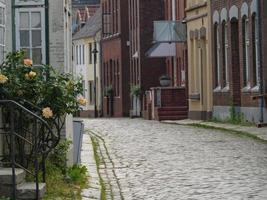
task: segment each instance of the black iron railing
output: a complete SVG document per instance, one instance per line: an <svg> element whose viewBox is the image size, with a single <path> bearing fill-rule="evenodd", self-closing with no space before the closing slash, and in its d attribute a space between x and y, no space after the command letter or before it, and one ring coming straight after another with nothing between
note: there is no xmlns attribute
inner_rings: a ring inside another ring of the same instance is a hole
<svg viewBox="0 0 267 200"><path fill-rule="evenodd" d="M30 103L26 101L21 100L18 102L11 100L0 100L0 135L2 135L4 148L3 149L3 155L0 155L0 166L5 167L12 167L13 199L16 199L16 180L15 169L20 168L26 171L30 177L32 176L36 185L36 199L39 199L39 182L43 182L45 183L46 169L45 162L49 153L58 143L61 135L56 131L53 130L57 123L52 120L48 122L40 117L41 110ZM41 174L42 180L38 179Z"/></svg>

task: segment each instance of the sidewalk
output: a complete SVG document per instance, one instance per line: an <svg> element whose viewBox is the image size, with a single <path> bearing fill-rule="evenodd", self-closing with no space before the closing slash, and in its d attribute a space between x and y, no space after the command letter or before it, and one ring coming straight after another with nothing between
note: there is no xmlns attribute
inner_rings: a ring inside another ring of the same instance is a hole
<svg viewBox="0 0 267 200"><path fill-rule="evenodd" d="M83 136L82 150L81 155L81 161L82 165L86 166L88 170L89 182L89 188L82 191L82 199L85 200L91 200L95 199L99 200L100 198L101 188L99 180L99 176L97 170L96 164L94 156L94 152L92 143L91 138L88 132L86 130Z"/></svg>
<svg viewBox="0 0 267 200"><path fill-rule="evenodd" d="M169 124L186 125L192 125L201 126L209 128L222 129L222 130L231 131L247 134L258 138L259 139L267 141L267 127L261 128L259 128L251 126L243 126L230 124L222 123L208 122L199 120L195 120L185 119L187 120L182 120L172 121L168 120L160 122Z"/></svg>

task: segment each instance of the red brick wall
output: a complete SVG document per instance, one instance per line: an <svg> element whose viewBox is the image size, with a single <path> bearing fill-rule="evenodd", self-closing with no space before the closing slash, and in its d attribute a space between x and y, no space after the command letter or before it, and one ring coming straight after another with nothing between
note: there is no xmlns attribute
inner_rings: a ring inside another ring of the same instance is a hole
<svg viewBox="0 0 267 200"><path fill-rule="evenodd" d="M187 59L187 44L182 44L180 43L176 45L177 47L176 61L176 65L177 66L173 66L173 58L167 58L165 62L167 74L172 78L172 85L174 85L181 86L185 84L187 86L187 81L186 79L184 84L184 82L182 82L182 73L183 69L187 74L187 64L188 66ZM176 20L183 20L185 17L185 13L186 1L182 0L176 0ZM164 1L165 5L165 20L172 20L172 0L166 0ZM175 77L174 72L174 67L176 68L176 79L173 77Z"/></svg>
<svg viewBox="0 0 267 200"><path fill-rule="evenodd" d="M114 92L113 112L115 117L128 116L129 112L129 84L127 84L129 81L129 49L127 43L129 35L128 24L128 13L127 11L128 5L127 1L121 0L112 1L110 0L104 0L102 3L102 9L104 9L103 20L103 25L107 22L112 22L109 26L102 30L103 34L102 47L102 65L101 72L103 93L107 86L112 86L115 93ZM104 116L107 116L107 100L104 96L103 103L103 112ZM105 12L109 12L113 10L114 11L112 15L109 16L109 19L105 16ZM117 64L110 64L115 62ZM106 20L110 20L112 21L105 21ZM108 32L109 34L105 34Z"/></svg>
<svg viewBox="0 0 267 200"><path fill-rule="evenodd" d="M139 85L144 92L152 87L159 86L159 77L165 73L165 67L163 58L150 58L146 56L146 52L153 46L153 22L157 20L164 20L164 11L162 8L164 5L161 0L128 0L129 20L129 36L130 45L129 49L130 71L130 85ZM137 55L138 57L133 58L133 55Z"/></svg>
<svg viewBox="0 0 267 200"><path fill-rule="evenodd" d="M250 8L251 0L212 0L211 3L211 17L216 9L220 13L223 8L227 8L228 12L232 5L236 5L239 10L239 18L237 22L238 24L238 31L231 31L231 24L229 20L227 21L228 31L228 46L229 44L228 55L229 76L230 82L230 92L218 92L214 93L214 106L218 105L222 106L231 105L233 101L235 106L252 107L258 107L258 101L251 100L251 96L258 94L256 93L248 92L246 93L240 91L244 86L243 82L244 76L243 77L244 59L243 53L244 49L243 47L242 30L242 19L240 13L241 7L243 2L247 2ZM249 10L249 26L250 50L249 54L250 62L249 61L250 70L253 71L253 62L252 33L252 17ZM216 85L215 80L215 64L216 52L215 45L213 45L212 55L213 61L213 75L214 89ZM220 43L222 47L222 27L220 22L219 26L220 34ZM256 82L252 72L250 78L252 83ZM212 27L212 33L213 37L212 40L213 44L215 43L214 38L214 27ZM220 59L220 64L222 70L223 62L222 59ZM220 57L223 58L222 49L220 52ZM221 70L220 73L222 78L224 72ZM238 46L235 48L233 48L236 42ZM251 86L254 87L255 85Z"/></svg>

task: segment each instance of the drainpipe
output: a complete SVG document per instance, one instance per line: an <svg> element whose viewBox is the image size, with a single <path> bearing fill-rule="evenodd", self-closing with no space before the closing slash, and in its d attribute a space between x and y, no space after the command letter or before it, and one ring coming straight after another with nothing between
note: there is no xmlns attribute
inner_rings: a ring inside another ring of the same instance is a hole
<svg viewBox="0 0 267 200"><path fill-rule="evenodd" d="M45 42L45 46L46 60L46 64L49 65L50 63L50 57L49 52L50 54L49 47L49 4L48 0L45 0L45 38L46 38Z"/></svg>
<svg viewBox="0 0 267 200"><path fill-rule="evenodd" d="M177 86L177 70L176 66L177 68L177 63L176 56L174 56L173 61L173 70L174 68L173 73L174 73L173 76L174 78L173 83L174 81L174 86ZM176 21L176 0L172 0L172 21Z"/></svg>
<svg viewBox="0 0 267 200"><path fill-rule="evenodd" d="M12 0L11 5L11 14L12 14L11 16L12 20L11 18L12 24L12 51L15 52L16 50L16 33L15 29L16 31L15 22L15 0Z"/></svg>
<svg viewBox="0 0 267 200"><path fill-rule="evenodd" d="M257 32L258 44L258 63L259 74L260 82L260 95L262 95L262 97L260 99L260 123L263 123L264 121L264 97L263 99L264 91L264 85L263 74L262 57L262 43L261 45L262 37L262 32L261 25L262 27L261 10L261 3L259 3L263 1L257 0L257 10L258 10L256 18L257 18L257 24L258 28Z"/></svg>

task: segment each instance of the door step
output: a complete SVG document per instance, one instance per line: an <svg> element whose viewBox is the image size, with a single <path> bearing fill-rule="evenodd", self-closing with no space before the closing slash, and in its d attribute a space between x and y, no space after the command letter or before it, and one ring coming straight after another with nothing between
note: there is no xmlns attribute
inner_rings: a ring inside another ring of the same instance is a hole
<svg viewBox="0 0 267 200"><path fill-rule="evenodd" d="M36 198L36 185L37 184L28 182L17 186L17 199L20 200L35 200ZM44 196L46 189L46 184L44 183L39 183L39 199L42 199L43 195Z"/></svg>
<svg viewBox="0 0 267 200"><path fill-rule="evenodd" d="M33 182L25 182L26 173L23 169L16 168L15 170L16 184L16 200L32 200L36 199L36 184ZM13 194L13 187L12 168L0 168L0 197L2 196L12 198ZM39 183L39 199L42 199L45 193L46 189L46 184L44 183Z"/></svg>

